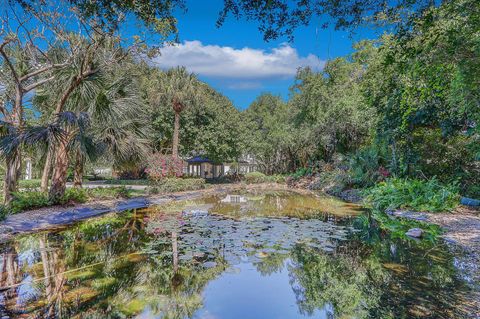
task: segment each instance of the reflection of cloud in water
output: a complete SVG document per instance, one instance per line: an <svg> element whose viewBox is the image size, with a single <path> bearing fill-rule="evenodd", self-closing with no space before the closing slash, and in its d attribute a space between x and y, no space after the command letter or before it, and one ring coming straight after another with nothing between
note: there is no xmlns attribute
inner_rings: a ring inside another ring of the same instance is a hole
<svg viewBox="0 0 480 319"><path fill-rule="evenodd" d="M185 217L190 217L199 218L207 216L209 212L213 205L209 204L205 204L203 205L196 205L192 207L185 207L182 211L182 215Z"/></svg>

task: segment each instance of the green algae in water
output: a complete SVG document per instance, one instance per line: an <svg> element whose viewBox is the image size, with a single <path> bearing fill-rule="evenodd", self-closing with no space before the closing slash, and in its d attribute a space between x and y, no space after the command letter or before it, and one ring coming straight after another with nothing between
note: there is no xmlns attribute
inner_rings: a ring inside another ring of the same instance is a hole
<svg viewBox="0 0 480 319"><path fill-rule="evenodd" d="M111 215L87 221L65 229L19 237L0 248L2 264L0 314L12 318L34 317L39 318L121 318L128 317L151 318L355 318L465 318L470 310L462 308L467 288L457 276L453 258L441 243L417 242L392 237L380 230L369 227L353 229L353 221L361 210L357 207L322 197L285 192L244 193L227 196L215 196L188 202L178 202L166 206Z"/></svg>

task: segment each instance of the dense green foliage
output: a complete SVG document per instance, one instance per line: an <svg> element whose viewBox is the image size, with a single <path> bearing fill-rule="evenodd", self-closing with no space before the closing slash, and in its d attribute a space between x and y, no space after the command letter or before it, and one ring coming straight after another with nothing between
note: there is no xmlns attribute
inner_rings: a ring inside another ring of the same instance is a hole
<svg viewBox="0 0 480 319"><path fill-rule="evenodd" d="M243 179L247 184L266 183L281 183L285 181L285 177L281 175L278 174L274 175L266 175L260 172L251 172L244 175Z"/></svg>
<svg viewBox="0 0 480 319"><path fill-rule="evenodd" d="M260 166L265 173L304 171L323 180L342 180L340 187L368 187L389 177L435 179L445 184L458 183L461 194L480 197L480 133L478 124L480 120L480 83L478 75L480 56L479 20L480 4L472 0L455 0L427 10L409 21L409 27L395 34L385 35L373 41L361 41L354 47L355 51L349 56L329 61L321 72L314 72L308 69L299 70L288 101L266 94L259 97L244 114L251 126L248 151L258 158Z"/></svg>
<svg viewBox="0 0 480 319"><path fill-rule="evenodd" d="M30 180L23 180L19 181L19 187L22 189L36 189L40 187L41 181L38 179L32 179Z"/></svg>
<svg viewBox="0 0 480 319"><path fill-rule="evenodd" d="M140 78L142 82L140 89L149 108L150 120L148 124L152 126L153 131L150 140L153 149L162 152L171 152L173 139L175 111L172 106L172 96L183 100L184 107L181 111L179 133L180 137L179 154L185 157L201 154L213 160L226 161L234 161L241 155L243 142L240 112L233 106L232 102L205 83L194 80L189 90L195 93L195 98L175 95L171 92L167 94L158 89L165 86L167 91L175 90L175 87L180 87L181 77L191 77L189 73L175 72L164 72L158 69L143 65Z"/></svg>
<svg viewBox="0 0 480 319"><path fill-rule="evenodd" d="M441 212L453 210L459 203L458 187L455 185L443 186L434 178L427 181L411 179L390 178L365 191L366 195L366 202L375 209L380 211L398 209L411 209L417 211Z"/></svg>
<svg viewBox="0 0 480 319"><path fill-rule="evenodd" d="M46 206L51 205L47 194L41 192L35 191L30 191L28 192L19 192L14 194L14 199L11 204L8 210L12 213L17 213L25 210L37 208Z"/></svg>

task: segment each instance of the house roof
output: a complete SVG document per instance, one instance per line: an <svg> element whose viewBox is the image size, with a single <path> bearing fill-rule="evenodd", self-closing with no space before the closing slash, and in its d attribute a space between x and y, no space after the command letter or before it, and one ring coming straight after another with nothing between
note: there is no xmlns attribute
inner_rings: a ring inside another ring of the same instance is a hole
<svg viewBox="0 0 480 319"><path fill-rule="evenodd" d="M212 163L212 161L205 157L199 156L195 156L187 160L188 163Z"/></svg>

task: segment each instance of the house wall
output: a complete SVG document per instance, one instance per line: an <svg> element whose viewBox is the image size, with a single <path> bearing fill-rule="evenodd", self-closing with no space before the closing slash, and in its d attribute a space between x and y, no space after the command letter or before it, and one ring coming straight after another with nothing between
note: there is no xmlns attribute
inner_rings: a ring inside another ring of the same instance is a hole
<svg viewBox="0 0 480 319"><path fill-rule="evenodd" d="M193 176L205 178L216 178L222 176L224 173L223 164L200 163L189 163L186 169L186 174L190 176Z"/></svg>

